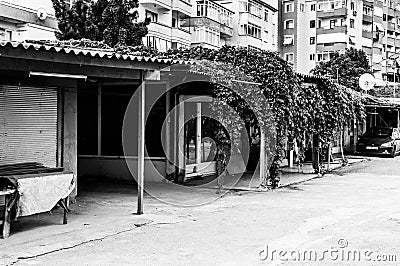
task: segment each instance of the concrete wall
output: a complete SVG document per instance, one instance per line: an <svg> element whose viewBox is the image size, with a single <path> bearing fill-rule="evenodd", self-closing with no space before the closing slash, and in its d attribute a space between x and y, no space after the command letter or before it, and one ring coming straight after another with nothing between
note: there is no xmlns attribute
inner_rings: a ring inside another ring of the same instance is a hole
<svg viewBox="0 0 400 266"><path fill-rule="evenodd" d="M134 180L134 177L130 171L130 168L135 175L137 171L137 157L126 158L121 157L103 156L79 156L78 163L78 173L80 179L89 177L93 177L101 179L109 179L129 181L130 180ZM161 182L166 175L166 158L145 158L145 181L157 182Z"/></svg>
<svg viewBox="0 0 400 266"><path fill-rule="evenodd" d="M77 166L77 94L76 85L75 88L68 88L68 90L65 90L63 100L64 98L63 111L64 111L63 118L63 158L62 165L65 171L69 171L74 173L76 178L78 169ZM76 185L75 188L71 195L73 197L77 196L77 189ZM77 184L77 178L74 183Z"/></svg>

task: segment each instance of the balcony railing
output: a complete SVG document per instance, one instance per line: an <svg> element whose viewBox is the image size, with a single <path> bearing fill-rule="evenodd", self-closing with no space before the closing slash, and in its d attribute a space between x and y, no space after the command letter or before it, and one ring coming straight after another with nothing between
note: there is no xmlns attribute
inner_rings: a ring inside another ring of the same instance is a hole
<svg viewBox="0 0 400 266"><path fill-rule="evenodd" d="M372 15L367 14L363 14L363 21L370 22L372 23L373 20Z"/></svg>
<svg viewBox="0 0 400 266"><path fill-rule="evenodd" d="M206 1L198 1L197 4L197 12L196 16L199 17L205 17L211 19L220 23L221 24L232 28L233 22L233 12L219 4L216 3L208 0L204 0Z"/></svg>
<svg viewBox="0 0 400 266"><path fill-rule="evenodd" d="M184 40L190 43L190 40L191 36L190 32L184 29L180 28L172 28L172 39L177 40Z"/></svg>
<svg viewBox="0 0 400 266"><path fill-rule="evenodd" d="M339 17L346 16L347 14L347 8L345 7L341 7L343 8L333 9L334 10L317 11L317 17L320 18L337 17L341 16Z"/></svg>
<svg viewBox="0 0 400 266"><path fill-rule="evenodd" d="M158 34L167 36L171 36L171 31L172 27L169 26L161 23L156 22L152 22L147 26L149 33L156 33Z"/></svg>
<svg viewBox="0 0 400 266"><path fill-rule="evenodd" d="M173 3L173 9L190 16L192 12L192 5L190 0L175 0Z"/></svg>
<svg viewBox="0 0 400 266"><path fill-rule="evenodd" d="M370 39L372 39L373 34L372 33L371 31L362 30L362 37Z"/></svg>
<svg viewBox="0 0 400 266"><path fill-rule="evenodd" d="M317 28L317 34L321 34L338 33L347 33L347 27L345 26L336 26L333 28Z"/></svg>
<svg viewBox="0 0 400 266"><path fill-rule="evenodd" d="M387 44L393 46L394 46L396 42L394 37L389 37L388 35L387 40Z"/></svg>
<svg viewBox="0 0 400 266"><path fill-rule="evenodd" d="M145 5L151 5L153 7L160 8L171 9L172 7L172 1L170 0L140 0L140 4Z"/></svg>

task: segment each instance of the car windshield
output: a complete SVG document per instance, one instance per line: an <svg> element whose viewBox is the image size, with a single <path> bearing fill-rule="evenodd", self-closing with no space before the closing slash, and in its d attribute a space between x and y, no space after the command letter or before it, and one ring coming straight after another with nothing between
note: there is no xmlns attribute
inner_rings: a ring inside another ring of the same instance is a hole
<svg viewBox="0 0 400 266"><path fill-rule="evenodd" d="M366 132L364 136L369 137L390 137L392 134L392 128L371 128Z"/></svg>

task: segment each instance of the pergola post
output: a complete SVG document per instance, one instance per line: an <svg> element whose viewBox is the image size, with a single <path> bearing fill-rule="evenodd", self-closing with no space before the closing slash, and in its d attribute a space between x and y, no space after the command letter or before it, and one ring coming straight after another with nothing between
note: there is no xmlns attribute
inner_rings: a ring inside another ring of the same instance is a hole
<svg viewBox="0 0 400 266"><path fill-rule="evenodd" d="M202 112L202 104L200 103L196 103L196 163L198 166L201 162L201 149L202 131L202 118L201 120Z"/></svg>
<svg viewBox="0 0 400 266"><path fill-rule="evenodd" d="M143 206L144 184L144 159L145 155L144 151L145 139L145 88L144 71L141 71L141 80L142 82L138 89L138 93L139 97L138 102L138 169L138 179L137 177L138 185L138 198L137 213L138 215L143 214Z"/></svg>
<svg viewBox="0 0 400 266"><path fill-rule="evenodd" d="M178 109L177 129L178 131L177 155L178 171L178 177L179 181L184 182L185 180L185 176L184 178L185 172L185 130L184 126L185 122L184 118L184 104L183 99L184 99L183 95L179 95Z"/></svg>
<svg viewBox="0 0 400 266"><path fill-rule="evenodd" d="M260 166L260 186L265 185L266 175L266 161L265 142L265 134L264 130L260 128L260 160L259 158Z"/></svg>
<svg viewBox="0 0 400 266"><path fill-rule="evenodd" d="M170 95L170 83L168 80L166 83L166 91L165 95L166 99L166 117L165 136L165 151L167 159L166 161L166 165L167 173L168 173L170 167L171 161L170 163L171 153L171 123L170 114L169 114L171 106Z"/></svg>

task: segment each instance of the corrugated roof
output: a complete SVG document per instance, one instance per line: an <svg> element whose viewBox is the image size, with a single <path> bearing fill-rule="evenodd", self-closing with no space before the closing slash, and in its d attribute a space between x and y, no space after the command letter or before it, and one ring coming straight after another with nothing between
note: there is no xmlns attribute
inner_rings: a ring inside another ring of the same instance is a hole
<svg viewBox="0 0 400 266"><path fill-rule="evenodd" d="M189 61L172 59L164 58L135 55L117 53L112 49L102 49L88 48L66 47L60 47L48 45L40 44L25 42L8 42L0 41L0 47L7 47L11 48L20 49L42 51L46 51L56 53L74 55L78 56L79 55L87 56L96 58L111 59L122 60L126 60L140 62L147 62L165 64L183 64L187 65L194 64L194 61Z"/></svg>

